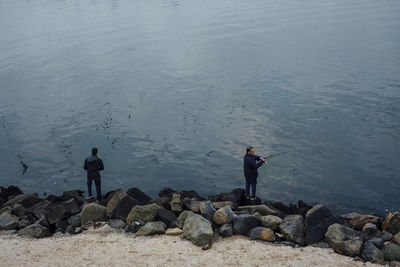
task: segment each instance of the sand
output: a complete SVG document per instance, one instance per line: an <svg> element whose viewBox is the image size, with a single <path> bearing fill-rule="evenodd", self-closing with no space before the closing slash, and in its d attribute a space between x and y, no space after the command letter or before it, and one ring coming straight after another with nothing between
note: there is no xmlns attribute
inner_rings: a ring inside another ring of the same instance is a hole
<svg viewBox="0 0 400 267"><path fill-rule="evenodd" d="M133 234L127 234L121 231L115 230L106 225L99 228L86 231L78 235L58 234L48 238L36 239L3 233L0 233L0 242L1 266L181 266L297 266L377 266L371 263L365 263L334 253L332 249L311 247L295 248L258 241L250 241L247 237L237 236L221 239L214 243L209 250L204 250L179 236L175 237L169 236L138 237Z"/></svg>

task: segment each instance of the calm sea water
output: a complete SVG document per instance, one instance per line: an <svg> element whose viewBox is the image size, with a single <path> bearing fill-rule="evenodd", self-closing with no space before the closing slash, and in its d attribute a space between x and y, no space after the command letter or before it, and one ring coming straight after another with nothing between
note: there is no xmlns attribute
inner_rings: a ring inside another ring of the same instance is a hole
<svg viewBox="0 0 400 267"><path fill-rule="evenodd" d="M25 192L37 192L40 196L72 189L86 189L83 161L93 146L97 146L106 168L102 177L103 190L137 187L154 197L161 188L194 189L204 196L244 186L242 159L247 145L254 145L257 154L264 156L285 151L291 152L273 158L260 171L257 195L264 199L287 202L301 199L313 203L324 203L336 211L367 211L383 213L400 207L400 2L396 0L278 1L274 0L232 1L159 0L117 1L42 0L28 1L1 0L0 8L0 184L6 186L12 184L20 186ZM28 166L24 173L21 161Z"/></svg>

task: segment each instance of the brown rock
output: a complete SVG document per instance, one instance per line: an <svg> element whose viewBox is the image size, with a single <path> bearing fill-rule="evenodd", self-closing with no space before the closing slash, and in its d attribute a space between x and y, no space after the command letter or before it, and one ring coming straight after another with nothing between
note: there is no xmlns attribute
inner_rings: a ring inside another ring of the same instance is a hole
<svg viewBox="0 0 400 267"><path fill-rule="evenodd" d="M368 223L377 224L379 221L379 217L372 215L359 215L361 216L357 216L350 220L349 223L356 229L362 229L364 225Z"/></svg>

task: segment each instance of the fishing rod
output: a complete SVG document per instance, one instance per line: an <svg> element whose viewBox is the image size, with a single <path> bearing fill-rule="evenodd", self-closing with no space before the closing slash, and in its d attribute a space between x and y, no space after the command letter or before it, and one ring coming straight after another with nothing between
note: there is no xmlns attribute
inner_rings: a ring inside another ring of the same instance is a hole
<svg viewBox="0 0 400 267"><path fill-rule="evenodd" d="M292 151L287 151L279 153L269 155L269 156L263 158L268 159L284 154L289 153Z"/></svg>

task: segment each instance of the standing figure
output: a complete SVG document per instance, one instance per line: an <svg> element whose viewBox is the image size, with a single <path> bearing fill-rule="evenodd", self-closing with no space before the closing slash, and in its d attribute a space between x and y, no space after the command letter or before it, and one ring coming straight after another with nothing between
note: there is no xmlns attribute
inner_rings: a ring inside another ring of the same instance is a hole
<svg viewBox="0 0 400 267"><path fill-rule="evenodd" d="M99 158L97 156L98 149L95 147L93 148L92 149L92 154L88 157L85 160L84 164L84 168L87 172L88 197L92 197L92 181L94 180L96 188L97 198L98 201L102 200L101 199L101 188L100 171L104 170L104 166L102 160Z"/></svg>
<svg viewBox="0 0 400 267"><path fill-rule="evenodd" d="M246 154L244 157L244 174L246 181L246 186L245 193L246 199L249 199L250 193L250 185L252 189L251 200L255 200L256 196L256 188L258 173L257 169L264 163L268 160L265 158L261 158L261 157L254 154L254 149L251 145L246 148Z"/></svg>

